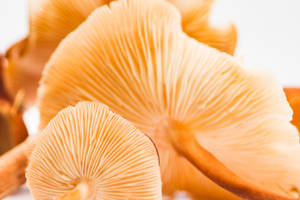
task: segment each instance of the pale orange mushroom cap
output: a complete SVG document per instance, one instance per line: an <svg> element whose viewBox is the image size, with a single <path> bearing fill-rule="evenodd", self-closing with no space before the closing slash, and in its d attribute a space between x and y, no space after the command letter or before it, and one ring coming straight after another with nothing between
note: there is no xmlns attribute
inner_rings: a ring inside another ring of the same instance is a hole
<svg viewBox="0 0 300 200"><path fill-rule="evenodd" d="M116 114L112 112L105 106L101 104L84 102L78 104L74 107L69 107L60 112L48 125L40 135L39 141L32 153L26 175L30 190L34 198L39 200L66 199L78 200L81 199L98 200L103 199L130 199L134 200L139 199L157 200L162 199L161 183L157 151L152 142L148 137L135 128L132 124Z"/></svg>
<svg viewBox="0 0 300 200"><path fill-rule="evenodd" d="M237 61L229 55L218 51L205 45L186 35L182 30L180 14L175 7L164 1L146 1L128 0L113 3L98 9L82 25L62 42L46 66L39 91L39 107L41 114L41 129L61 110L68 105L74 105L80 100L98 101L105 104L151 137L158 148L161 160L161 168L164 192L171 195L178 190L186 190L198 199L239 199L215 184L203 175L189 162L175 151L168 134L160 130L164 120L180 123L196 137L199 143L235 173L246 180L265 189L287 196L294 196L300 183L300 149L297 130L289 122L292 117L290 108L279 83L264 73L256 73L243 69Z"/></svg>
<svg viewBox="0 0 300 200"><path fill-rule="evenodd" d="M54 50L62 39L86 19L93 10L112 1L113 0L29 0L29 36L15 44L7 51L6 56L9 64L5 71L4 79L7 90L11 96L15 96L20 88L26 92L25 104L29 105L34 102L36 95L36 90L43 69L45 64ZM187 34L202 42L206 43L222 51L233 54L236 45L237 35L235 28L233 25L228 29L223 30L212 27L209 23L209 14L212 0L168 0L178 7L182 14L183 20L182 25Z"/></svg>

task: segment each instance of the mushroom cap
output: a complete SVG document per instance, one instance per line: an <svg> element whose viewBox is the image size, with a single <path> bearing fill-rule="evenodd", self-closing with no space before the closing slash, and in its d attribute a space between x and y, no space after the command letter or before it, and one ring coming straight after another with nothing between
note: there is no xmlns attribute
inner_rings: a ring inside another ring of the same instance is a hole
<svg viewBox="0 0 300 200"><path fill-rule="evenodd" d="M136 127L151 137L158 148L161 160L161 169L165 193L171 194L177 190L186 190L199 199L233 199L238 198L208 180L189 162L175 151L169 141L168 135L159 132L160 122L167 118L179 122L195 132L200 144L239 176L262 187L284 195L294 196L295 188L299 188L300 150L297 130L289 122L292 117L290 108L285 98L280 84L265 72L255 72L242 68L240 63L229 55L218 51L189 37L182 31L180 14L175 7L164 1L148 1L126 0L128 1L113 2L108 6L97 9L82 25L62 42L46 66L39 91L39 107L41 115L41 129L61 110L68 105L75 105L78 101L85 100L102 102L126 119L134 123Z"/></svg>
<svg viewBox="0 0 300 200"><path fill-rule="evenodd" d="M61 40L68 34L77 28L89 15L93 10L112 1L113 0L29 0L29 26L30 28L28 37L20 41L11 47L6 53L6 57L9 63L4 74L5 85L10 95L15 96L20 89L25 90L26 94L25 102L28 106L33 103L36 96L36 92L42 71L46 62ZM187 34L202 42L206 43L222 51L233 54L237 39L236 28L232 25L226 29L219 29L212 27L209 23L208 15L212 2L211 0L191 0L187 1L179 0L168 0L180 9L183 15L183 20L182 25Z"/></svg>
<svg viewBox="0 0 300 200"><path fill-rule="evenodd" d="M145 135L135 128L132 124L116 114L110 111L107 106L97 103L82 102L73 107L69 107L60 112L48 125L40 135L39 142L32 153L26 175L31 193L35 199L43 200L57 199L70 192L79 185L84 185L87 187L83 191L87 191L89 199L162 199L160 174L158 157L156 149L151 140Z"/></svg>

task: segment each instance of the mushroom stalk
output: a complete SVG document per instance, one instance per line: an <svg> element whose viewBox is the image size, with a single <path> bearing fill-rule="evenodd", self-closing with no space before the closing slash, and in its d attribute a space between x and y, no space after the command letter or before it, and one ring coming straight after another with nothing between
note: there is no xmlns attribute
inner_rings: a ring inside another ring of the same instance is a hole
<svg viewBox="0 0 300 200"><path fill-rule="evenodd" d="M82 181L71 191L56 199L59 200L85 200L89 199L89 186L87 182L86 181Z"/></svg>
<svg viewBox="0 0 300 200"><path fill-rule="evenodd" d="M179 154L183 155L186 159L190 161L194 166L206 176L220 186L234 194L244 199L253 200L295 200L300 198L283 197L284 196L267 191L244 180L238 176L229 169L220 161L204 148L199 143L196 138L194 133L182 125L178 123L171 120L167 120L162 123L162 131L169 136L172 144Z"/></svg>
<svg viewBox="0 0 300 200"><path fill-rule="evenodd" d="M28 160L28 156L32 150L34 145L34 138L29 138L11 150L2 155L0 159L0 199L1 199L10 194L16 190L22 185L25 183L25 170L27 166Z"/></svg>

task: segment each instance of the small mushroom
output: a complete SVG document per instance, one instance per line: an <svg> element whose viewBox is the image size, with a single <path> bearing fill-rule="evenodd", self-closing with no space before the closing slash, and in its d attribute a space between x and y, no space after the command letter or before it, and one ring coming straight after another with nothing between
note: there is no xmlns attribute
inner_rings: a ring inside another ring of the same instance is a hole
<svg viewBox="0 0 300 200"><path fill-rule="evenodd" d="M31 193L35 199L42 200L50 200L54 199L63 200L96 200L101 199L122 200L126 199L139 200L157 200L162 199L161 183L158 156L156 149L151 140L145 135L138 130L130 123L118 115L112 112L105 106L101 104L84 102L78 104L74 107L69 107L60 112L48 125L41 133L38 140L39 141L31 155L26 175Z"/></svg>
<svg viewBox="0 0 300 200"><path fill-rule="evenodd" d="M293 120L291 121L297 128L299 132L300 128L300 88L298 87L287 87L283 89L286 95L288 101L293 110Z"/></svg>
<svg viewBox="0 0 300 200"><path fill-rule="evenodd" d="M4 72L5 87L11 96L15 96L17 92L21 89L25 91L25 101L26 105L32 104L36 97L36 91L41 74L45 64L54 50L62 39L71 32L88 17L91 12L98 7L109 3L112 0L29 0L29 24L30 28L29 35L24 39L16 43L7 51L5 56L8 61L8 66ZM211 0L168 0L180 9L183 18L182 25L186 33L200 41L212 46L222 51L233 54L237 38L236 28L232 25L229 29L221 30L212 27L209 23L209 13L212 2Z"/></svg>
<svg viewBox="0 0 300 200"><path fill-rule="evenodd" d="M110 7L105 6L98 9L76 30L63 41L52 56L44 71L39 92L39 107L41 114L41 128L45 127L50 120L62 109L83 100L102 102L147 134L154 140L160 154L164 194L172 194L178 190L185 190L198 199L236 199L240 198L257 200L265 199L269 200L290 199L297 197L300 181L300 149L297 130L290 124L291 110L285 98L280 84L266 73L255 72L242 68L239 62L227 54L220 52L201 43L186 35L182 30L179 11L165 1L148 1L126 0L111 3ZM222 187L237 195L236 196L221 188Z"/></svg>

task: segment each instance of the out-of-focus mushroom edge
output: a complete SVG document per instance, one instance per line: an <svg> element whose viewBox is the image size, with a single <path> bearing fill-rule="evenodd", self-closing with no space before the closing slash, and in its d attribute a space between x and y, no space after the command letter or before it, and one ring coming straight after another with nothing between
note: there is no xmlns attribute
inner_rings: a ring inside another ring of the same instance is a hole
<svg viewBox="0 0 300 200"><path fill-rule="evenodd" d="M3 68L7 67L7 62L4 57L0 54L0 153L1 157L0 162L0 199L7 195L16 190L21 185L25 182L24 171L28 163L20 162L19 157L23 160L23 155L24 151L18 151L18 148L13 148L16 146L21 146L23 145L18 145L26 139L28 135L28 133L22 117L23 112L22 105L22 92L19 93L14 100L8 95L4 87L3 78Z"/></svg>
<svg viewBox="0 0 300 200"><path fill-rule="evenodd" d="M0 99L5 99L9 101L10 99L9 95L8 95L4 85L4 77L3 72L4 74L4 68L7 67L7 61L4 56L4 55L0 53Z"/></svg>
<svg viewBox="0 0 300 200"><path fill-rule="evenodd" d="M288 101L290 105L293 110L293 120L291 121L297 128L299 132L300 130L300 88L298 87L285 87L284 90L285 93Z"/></svg>

